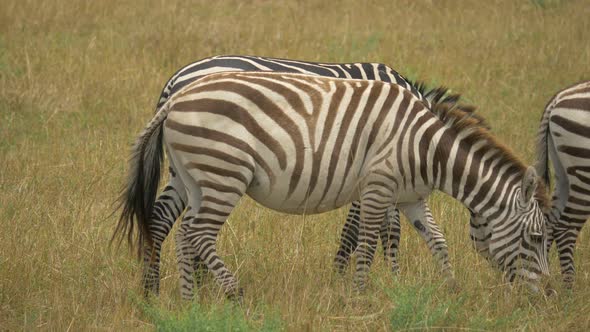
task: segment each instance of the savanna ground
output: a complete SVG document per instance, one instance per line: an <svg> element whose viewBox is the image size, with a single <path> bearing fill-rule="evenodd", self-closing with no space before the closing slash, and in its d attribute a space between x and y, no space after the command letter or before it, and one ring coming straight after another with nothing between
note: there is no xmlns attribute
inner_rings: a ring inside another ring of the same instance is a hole
<svg viewBox="0 0 590 332"><path fill-rule="evenodd" d="M556 91L590 76L590 6L587 1L289 1L64 1L1 0L0 13L0 330L150 330L154 329L311 330L463 329L482 330L587 330L590 326L590 226L583 230L576 249L577 279L573 292L560 287L556 253L551 256L552 277L559 295L547 298L510 286L470 247L467 212L460 205L439 193L430 199L432 210L445 231L461 291L454 293L444 285L426 246L405 223L400 250L401 273L394 278L381 258L375 260L367 293L359 296L352 291L351 274L337 278L330 269L347 209L310 217L277 214L244 199L223 230L219 243L221 255L245 288L245 303L242 309L227 305L211 277L193 304L180 301L172 239L167 241L163 252L161 298L145 303L139 287L140 266L126 249L108 248L117 215L112 215L113 203L124 184L130 145L152 115L161 87L172 73L186 63L216 54L251 54L329 62L372 61L386 63L407 76L450 87L479 108L501 140L509 144L528 164L534 161L534 137L544 105Z"/></svg>

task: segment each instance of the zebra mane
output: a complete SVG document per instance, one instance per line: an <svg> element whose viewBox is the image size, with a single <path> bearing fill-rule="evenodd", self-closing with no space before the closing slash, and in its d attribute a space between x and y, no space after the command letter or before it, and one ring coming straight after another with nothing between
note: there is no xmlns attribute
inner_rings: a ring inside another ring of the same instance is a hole
<svg viewBox="0 0 590 332"><path fill-rule="evenodd" d="M484 139L488 143L485 148L495 149L499 154L501 164L507 163L511 164L513 170L524 176L526 170L526 166L524 162L512 152L510 148L496 138L491 132L490 127L482 116L475 113L477 107L469 105L464 105L459 103L460 95L456 94L452 95L447 95L447 89L443 87L438 87L424 93L425 98L430 95L432 104L431 111L449 128L453 129L458 133L464 132L468 134L463 138L468 144L472 145ZM543 211L548 211L549 206L549 202L544 181L540 177L536 188L535 197L539 205Z"/></svg>
<svg viewBox="0 0 590 332"><path fill-rule="evenodd" d="M432 88L428 88L426 84L422 81L413 82L408 80L408 83L412 85L422 96L426 100L430 103L433 112L446 123L446 121L441 117L442 115L433 110L435 105L440 105L444 104L448 107L454 109L453 113L465 113L464 115L476 121L478 126L482 127L489 130L491 127L487 123L484 118L477 114L475 114L475 107L470 105L460 104L461 94L450 94L448 88L443 86Z"/></svg>

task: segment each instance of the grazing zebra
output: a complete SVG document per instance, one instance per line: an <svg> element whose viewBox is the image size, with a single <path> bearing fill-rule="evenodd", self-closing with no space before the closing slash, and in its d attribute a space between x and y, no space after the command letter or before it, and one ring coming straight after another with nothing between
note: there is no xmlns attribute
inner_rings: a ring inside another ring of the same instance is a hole
<svg viewBox="0 0 590 332"><path fill-rule="evenodd" d="M486 222L488 257L505 271L511 281L518 275L534 288L540 276L548 274L545 221L543 213L545 189L538 182L534 168L525 166L484 128L477 117L443 103L434 105L431 112L420 100L398 85L375 81L342 79L287 73L257 72L233 72L209 75L186 86L171 97L149 123L135 144L126 191L122 197L123 210L116 232L130 233L135 223L139 231L139 246L152 241L146 226L157 191L164 140L170 161L188 192L187 210L181 224L183 239L193 247L228 296L242 296L237 281L216 253L216 240L218 233L237 202L246 193L258 203L275 210L290 213L319 213L337 208L353 201L361 202L355 285L360 292L364 289L384 215L393 203L410 216L423 210L425 198L434 190L441 190L460 201L476 214L475 222Z"/></svg>
<svg viewBox="0 0 590 332"><path fill-rule="evenodd" d="M573 284L575 272L573 255L578 235L583 225L590 216L590 80L570 87L557 93L548 103L543 114L538 135L538 154L539 158L538 171L549 185L550 174L548 158L551 159L555 173L556 183L552 199L552 206L549 216L551 226L549 248L554 239L557 247L564 283L569 287Z"/></svg>
<svg viewBox="0 0 590 332"><path fill-rule="evenodd" d="M156 109L160 109L169 98L188 84L204 76L215 73L231 71L271 71L294 72L324 76L376 80L395 83L407 89L430 107L432 100L457 103L458 97L445 95L446 90L436 89L428 91L421 85L414 85L388 66L376 63L326 64L293 60L247 56L217 56L200 60L183 67L170 78L162 90ZM169 167L170 179L154 205L152 217L147 227L153 242L153 247L144 247L144 278L143 282L146 292L158 293L159 283L159 271L161 246L176 221L186 206L186 194L184 188L173 167ZM444 236L434 221L426 203L420 217L420 225L414 222L410 223L425 241L446 277L452 281L453 273ZM335 266L341 274L348 264L350 257L357 244L360 207L359 202L353 202L348 215L342 232L340 246L335 258ZM384 220L380 234L383 251L393 270L397 270L397 255L400 233L399 214L397 209L391 208ZM203 265L196 255L194 262L191 255L192 246L181 246L183 233L179 231L176 235L178 264L181 277L181 289L188 289L188 293L192 293L193 273L202 269Z"/></svg>

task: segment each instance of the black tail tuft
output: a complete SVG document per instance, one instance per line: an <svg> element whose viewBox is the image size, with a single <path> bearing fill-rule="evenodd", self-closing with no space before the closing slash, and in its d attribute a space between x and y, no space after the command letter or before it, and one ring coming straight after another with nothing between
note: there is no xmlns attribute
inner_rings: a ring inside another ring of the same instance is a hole
<svg viewBox="0 0 590 332"><path fill-rule="evenodd" d="M163 161L163 127L160 122L148 127L138 139L133 149L130 161L130 167L127 184L118 200L118 207L122 209L120 217L111 241L120 236L119 244L126 236L130 248L137 247L138 258L141 258L144 248L151 248L153 243L149 230L149 224L159 184L161 165ZM136 226L137 228L137 241L134 245L133 240Z"/></svg>

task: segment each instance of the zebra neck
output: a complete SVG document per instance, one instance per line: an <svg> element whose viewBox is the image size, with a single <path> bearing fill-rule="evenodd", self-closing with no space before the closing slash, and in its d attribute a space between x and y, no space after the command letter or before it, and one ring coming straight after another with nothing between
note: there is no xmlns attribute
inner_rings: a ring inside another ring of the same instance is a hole
<svg viewBox="0 0 590 332"><path fill-rule="evenodd" d="M517 193L520 189L520 184L525 170L523 165L506 157L502 150L494 146L489 140L469 141L462 140L463 134L454 136L452 143L437 147L436 153L432 163L434 178L435 188L448 194L461 202L472 211L483 217L492 218L503 216L511 212L516 201ZM433 143L441 145L442 139Z"/></svg>

